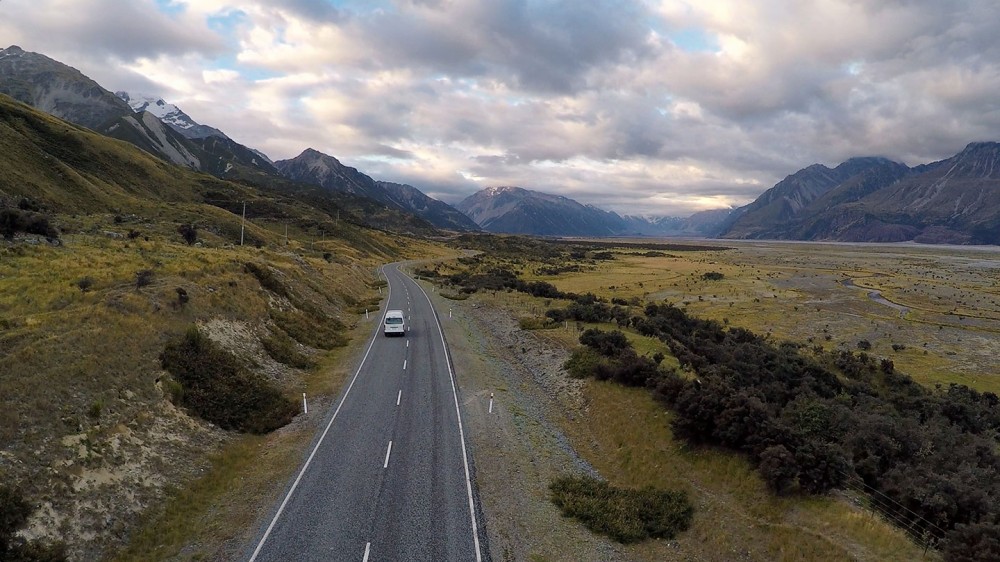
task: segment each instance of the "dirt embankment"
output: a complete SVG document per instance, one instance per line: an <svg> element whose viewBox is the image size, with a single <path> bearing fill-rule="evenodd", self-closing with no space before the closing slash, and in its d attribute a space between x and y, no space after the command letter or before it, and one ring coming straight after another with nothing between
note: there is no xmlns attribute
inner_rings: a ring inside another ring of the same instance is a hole
<svg viewBox="0 0 1000 562"><path fill-rule="evenodd" d="M473 456L480 499L485 516L491 557L495 561L533 560L600 561L627 560L626 548L604 537L592 534L576 522L562 517L549 498L548 484L557 476L573 473L597 474L592 467L576 453L560 427L581 422L585 409L581 393L583 382L567 377L562 368L569 352L534 332L521 330L510 313L476 296L464 301L451 301L432 293L449 344L462 394L464 417Z"/></svg>

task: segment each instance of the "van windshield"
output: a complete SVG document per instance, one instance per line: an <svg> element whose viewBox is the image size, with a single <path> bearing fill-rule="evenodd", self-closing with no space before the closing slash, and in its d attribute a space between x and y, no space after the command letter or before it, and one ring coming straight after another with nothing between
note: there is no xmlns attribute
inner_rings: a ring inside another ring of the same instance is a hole
<svg viewBox="0 0 1000 562"><path fill-rule="evenodd" d="M403 318L399 317L388 317L385 321L386 324L402 324L403 322Z"/></svg>

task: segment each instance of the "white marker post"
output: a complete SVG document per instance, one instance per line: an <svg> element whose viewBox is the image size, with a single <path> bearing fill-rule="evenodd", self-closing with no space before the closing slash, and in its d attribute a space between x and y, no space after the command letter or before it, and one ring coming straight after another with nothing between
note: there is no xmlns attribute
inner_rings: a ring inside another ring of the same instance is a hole
<svg viewBox="0 0 1000 562"><path fill-rule="evenodd" d="M369 312L367 308L366 309L366 320L369 319Z"/></svg>
<svg viewBox="0 0 1000 562"><path fill-rule="evenodd" d="M452 309L449 309L449 319L453 318L452 317Z"/></svg>
<svg viewBox="0 0 1000 562"><path fill-rule="evenodd" d="M304 414L308 414L308 409L306 397L306 393L302 392L303 408L303 412Z"/></svg>
<svg viewBox="0 0 1000 562"><path fill-rule="evenodd" d="M491 392L489 406L489 413L492 414L493 407L494 393Z"/></svg>

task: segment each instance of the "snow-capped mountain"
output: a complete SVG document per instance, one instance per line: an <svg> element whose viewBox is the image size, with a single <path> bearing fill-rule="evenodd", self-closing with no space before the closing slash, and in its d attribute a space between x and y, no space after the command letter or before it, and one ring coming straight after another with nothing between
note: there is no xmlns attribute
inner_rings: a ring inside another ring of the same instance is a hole
<svg viewBox="0 0 1000 562"><path fill-rule="evenodd" d="M116 91L115 95L127 102L134 112L139 113L146 111L154 115L173 129L187 138L192 139L202 139L211 136L218 136L224 138L228 138L223 132L213 127L200 124L175 105L157 97L123 91Z"/></svg>

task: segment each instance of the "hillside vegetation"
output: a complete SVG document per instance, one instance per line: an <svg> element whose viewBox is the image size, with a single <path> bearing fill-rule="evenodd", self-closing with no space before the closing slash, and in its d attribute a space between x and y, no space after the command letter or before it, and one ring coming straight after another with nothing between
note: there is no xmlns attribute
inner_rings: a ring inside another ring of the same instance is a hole
<svg viewBox="0 0 1000 562"><path fill-rule="evenodd" d="M995 313L995 284L983 267L990 255L949 253L941 259L951 274L943 288L927 281L941 278L932 250L880 250L878 260L855 248L825 251L835 267L815 263L811 248L703 248L697 254L641 242L574 242L558 245L512 238L466 238L485 253L416 272L443 285L442 295L484 294L478 298L515 307L524 329L540 330L540 337L581 343L565 366L571 375L596 379L587 387L589 430L570 429L584 440L576 445L599 454L591 460L612 483L642 487L665 484L693 491L696 508L691 533L702 536L700 517L738 515L763 526L737 530L740 535L754 536L771 559L820 559L860 552L909 558L926 546L939 548L948 560L993 559L999 551L995 524L997 400L988 366L956 358L949 340L997 342L989 324L978 321ZM840 270L893 289L891 305L870 305L872 297L839 280ZM983 303L974 318L936 313L931 307L901 311L898 303L926 303L943 310L970 302ZM607 381L640 389L658 401L609 388ZM935 385L921 386L897 367L901 362ZM651 426L610 419L642 417L629 408L641 408ZM739 325L768 326L760 335ZM879 521L880 517L899 526L895 534ZM700 319L692 311L703 311L717 320ZM907 532L915 544L907 546L901 532ZM834 499L820 502L809 498L818 495ZM980 391L958 382L972 381ZM669 293L677 305L662 300ZM710 514L700 512L707 501Z"/></svg>
<svg viewBox="0 0 1000 562"><path fill-rule="evenodd" d="M338 390L329 373L365 310L379 307L377 265L395 258L441 252L422 241L370 228L353 199L323 197L297 185L285 190L232 183L168 165L132 147L47 116L0 95L0 207L10 218L0 252L0 477L19 517L30 511L18 540L64 542L70 559L91 560L105 557L134 540L140 523L154 526L162 513L197 521L196 502L182 501L186 508L166 510L185 490L229 463L226 451L269 446L271 439L250 436L283 427L299 413L302 393L330 393ZM168 556L192 537L166 537L161 533L153 545L134 547L127 558L146 559ZM427 227L383 212L377 219L412 231ZM214 483L216 493L239 486L239 481ZM50 230L27 227L43 219ZM247 202L247 223L241 218L243 200Z"/></svg>

